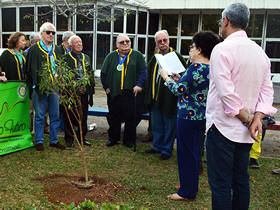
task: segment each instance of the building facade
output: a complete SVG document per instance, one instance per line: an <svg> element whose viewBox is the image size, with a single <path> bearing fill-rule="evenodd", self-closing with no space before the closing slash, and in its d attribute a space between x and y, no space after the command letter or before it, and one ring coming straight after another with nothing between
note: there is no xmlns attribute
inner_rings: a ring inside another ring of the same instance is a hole
<svg viewBox="0 0 280 210"><path fill-rule="evenodd" d="M176 49L187 59L188 57L188 48L191 44L192 35L201 30L211 30L217 33L220 32L217 22L221 17L221 10L234 1L225 0L221 1L217 0L210 1L202 0L177 0L175 1L165 0L158 1L152 0L143 1L143 5L139 5L140 0L129 0L123 2L126 4L119 4L112 7L109 5L99 10L96 17L89 19L76 14L72 18L72 30L83 39L84 46L84 50L86 54L90 55L95 69L100 69L106 55L111 51L115 49L117 35L121 33L128 34L132 41L134 49L138 50L144 54L147 60L152 56L155 48L154 35L157 30L162 29L168 30L170 37L170 45ZM57 27L57 33L54 38L57 44L61 43L62 33L68 30L67 25L67 18L56 13L48 3L48 1L32 0L21 1L13 0L1 0L0 21L1 47L5 49L8 36L17 31L22 31L28 36L31 32L39 30L41 24L46 21L52 22ZM280 82L280 0L242 0L251 9L251 15L249 27L247 29L248 36L263 48L271 60L273 77L273 82ZM105 12L111 15L113 21L101 21L99 17ZM91 3L92 8L98 6Z"/></svg>

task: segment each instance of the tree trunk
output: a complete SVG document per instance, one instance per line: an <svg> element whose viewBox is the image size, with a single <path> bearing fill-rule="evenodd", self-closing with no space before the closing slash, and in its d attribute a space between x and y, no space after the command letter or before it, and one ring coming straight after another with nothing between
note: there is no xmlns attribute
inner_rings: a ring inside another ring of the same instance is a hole
<svg viewBox="0 0 280 210"><path fill-rule="evenodd" d="M80 148L81 150L83 162L85 177L85 181L87 184L89 180L88 179L88 172L86 158L86 154L85 154L83 141L84 141L83 137L82 124L81 120L80 119L78 123L79 123L80 134L81 144L81 148Z"/></svg>

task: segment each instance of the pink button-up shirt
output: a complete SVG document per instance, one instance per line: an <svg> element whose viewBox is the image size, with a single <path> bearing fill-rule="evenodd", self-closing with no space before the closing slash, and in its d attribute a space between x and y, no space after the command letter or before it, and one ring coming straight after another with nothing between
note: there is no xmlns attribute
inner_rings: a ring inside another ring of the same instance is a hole
<svg viewBox="0 0 280 210"><path fill-rule="evenodd" d="M237 31L228 36L225 40L214 48L211 55L210 64L210 83L207 101L206 114L206 132L214 124L223 136L232 141L242 143L254 143L254 140L250 136L249 131L236 116L239 112L240 109L244 108L250 113L261 112L267 115L274 114L277 110L272 107L273 99L273 90L270 69L270 60L260 46L259 46L248 38L245 31Z"/></svg>

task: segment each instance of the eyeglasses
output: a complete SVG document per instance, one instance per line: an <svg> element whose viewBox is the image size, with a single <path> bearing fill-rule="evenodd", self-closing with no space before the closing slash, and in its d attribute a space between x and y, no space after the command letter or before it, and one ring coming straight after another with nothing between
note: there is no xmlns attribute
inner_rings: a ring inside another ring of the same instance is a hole
<svg viewBox="0 0 280 210"><path fill-rule="evenodd" d="M51 35L49 34L55 35L56 32L55 31L51 31L47 30L48 31L45 31L47 35Z"/></svg>
<svg viewBox="0 0 280 210"><path fill-rule="evenodd" d="M130 40L123 40L125 41L120 41L119 44L124 45L125 44L129 44L130 42Z"/></svg>
<svg viewBox="0 0 280 210"><path fill-rule="evenodd" d="M155 41L158 43L159 44L165 43L169 40L165 38L165 39Z"/></svg>
<svg viewBox="0 0 280 210"><path fill-rule="evenodd" d="M221 27L222 25L223 20L224 22L224 18L221 18L221 19L217 21L218 26Z"/></svg>

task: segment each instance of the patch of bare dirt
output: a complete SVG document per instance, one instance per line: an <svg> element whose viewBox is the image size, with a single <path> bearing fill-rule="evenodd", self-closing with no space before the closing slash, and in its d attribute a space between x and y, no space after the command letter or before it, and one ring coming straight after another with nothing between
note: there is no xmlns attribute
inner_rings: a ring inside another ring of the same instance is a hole
<svg viewBox="0 0 280 210"><path fill-rule="evenodd" d="M73 175L53 174L48 176L34 179L44 185L44 192L50 202L55 203L61 203L70 204L73 202L77 204L83 202L85 199L93 201L96 203L107 202L111 202L117 200L115 194L118 192L124 191L124 187L119 183L113 182L109 182L101 178L95 176L91 176L88 178L94 182L93 188L89 189L79 189L71 182L76 181L80 181L82 178L79 176Z"/></svg>

